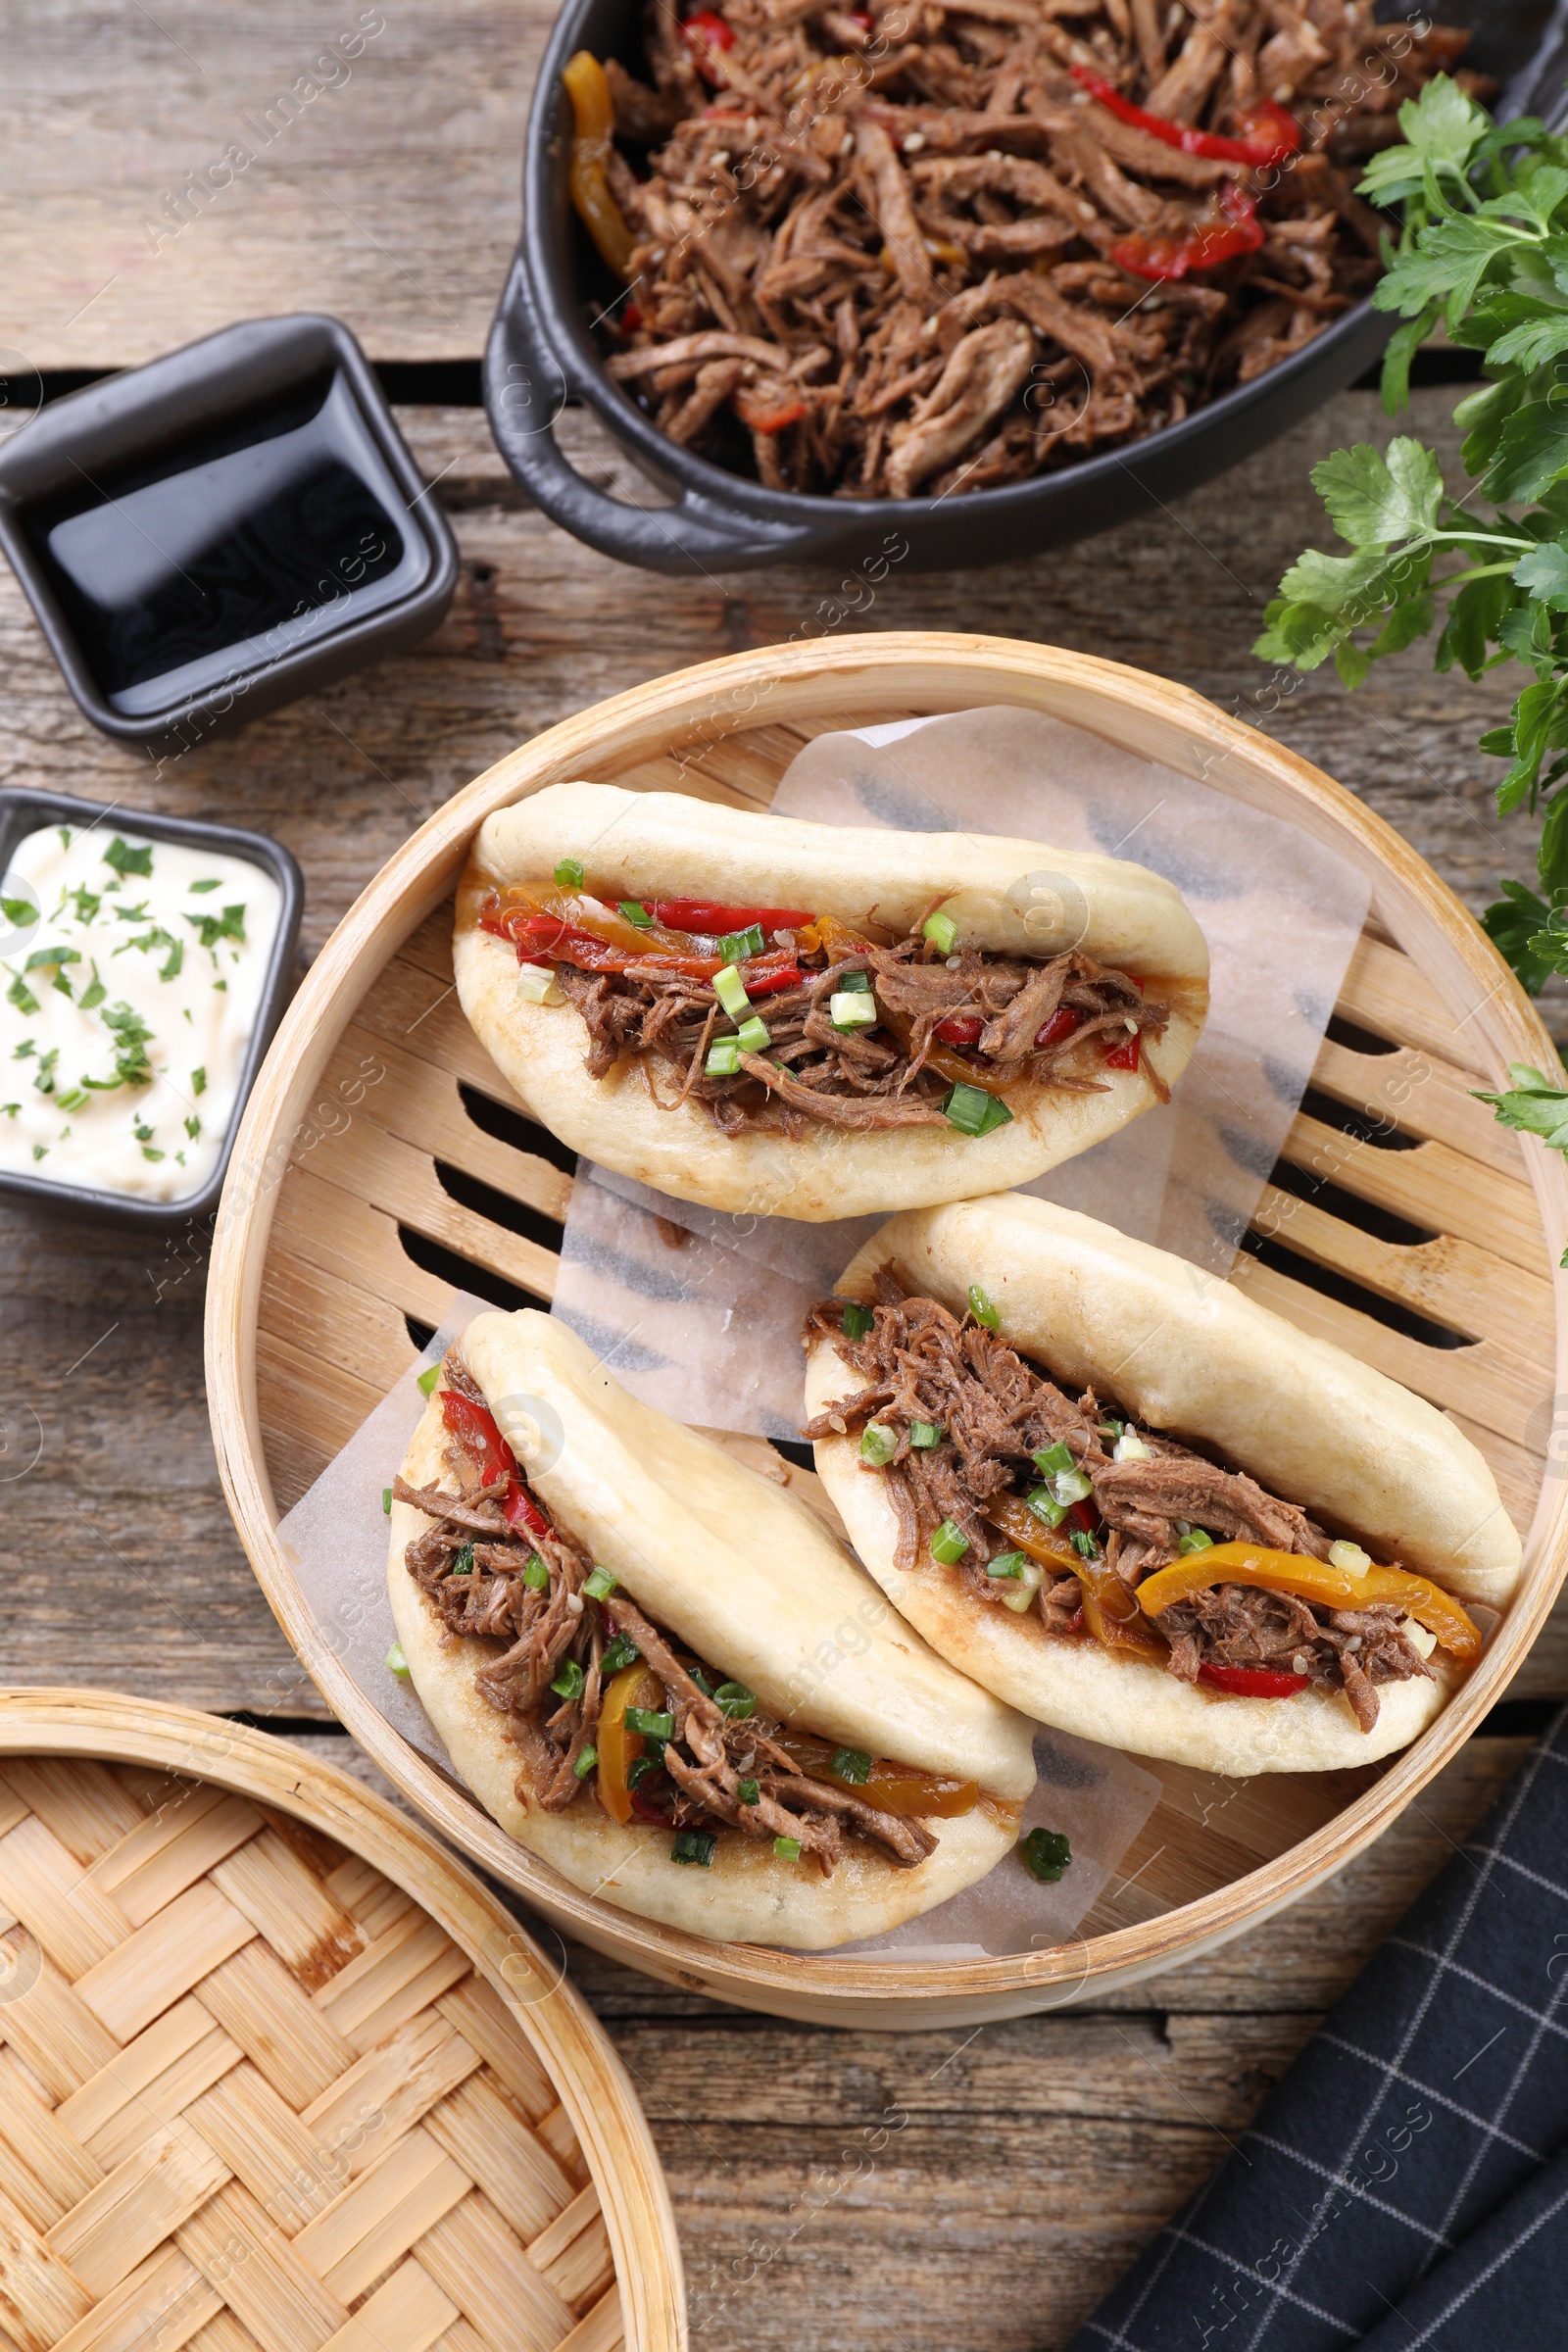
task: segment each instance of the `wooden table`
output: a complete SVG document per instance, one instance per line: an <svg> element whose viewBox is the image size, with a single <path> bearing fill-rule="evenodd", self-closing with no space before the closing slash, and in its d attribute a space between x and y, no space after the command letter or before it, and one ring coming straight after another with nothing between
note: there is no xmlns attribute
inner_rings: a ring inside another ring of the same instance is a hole
<svg viewBox="0 0 1568 2352"><path fill-rule="evenodd" d="M1558 1615L1493 1724L1370 1854L1298 1908L1201 1963L1077 2012L964 2033L887 2039L781 2025L682 1996L580 1952L571 1967L618 2043L658 2133L685 2241L696 2341L750 2352L810 2344L876 2352L1037 2352L1062 2342L1115 2274L1219 2158L1272 2081L1516 1763L1546 1702L1568 1693L1568 1616ZM4 1L0 140L24 161L0 222L12 381L127 365L245 315L331 310L422 400L466 398L514 234L520 127L549 11L539 0L401 0L381 12L249 0L167 0L99 13L80 0ZM444 627L420 649L154 774L80 720L8 574L0 578L0 778L257 826L288 842L305 867L307 959L381 861L441 800L519 739L594 699L674 666L831 622L830 582L793 571L668 581L619 568L557 533L512 488L477 407L416 405L400 418L461 539L463 582ZM200 1258L31 1211L0 1210L0 1548L8 1681L97 1683L257 1717L352 1766L357 1756L281 1641L235 1541L218 1489L202 1392ZM1357 391L1216 485L1088 545L974 575L889 578L861 625L980 629L1070 645L1178 677L1293 744L1399 825L1473 908L1533 858L1530 823L1492 814L1493 767L1473 747L1512 689L1435 677L1418 648L1348 698L1331 674L1279 687L1247 651L1285 562L1324 530L1306 468L1338 442L1389 434L1374 396ZM186 175L241 144L252 160L213 201L180 193ZM313 61L357 26L370 35L334 88ZM613 454L574 416L564 437L609 479L624 478ZM1450 391L1418 394L1414 429L1446 445Z"/></svg>

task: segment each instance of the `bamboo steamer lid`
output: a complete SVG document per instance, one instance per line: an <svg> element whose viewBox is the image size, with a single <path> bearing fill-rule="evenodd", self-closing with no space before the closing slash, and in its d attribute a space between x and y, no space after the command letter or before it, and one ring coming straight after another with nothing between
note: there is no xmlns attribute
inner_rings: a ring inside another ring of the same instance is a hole
<svg viewBox="0 0 1568 2352"><path fill-rule="evenodd" d="M274 1739L205 1715L106 1692L0 1692L0 2343L38 2352L675 2352L686 2340L680 2258L664 2185L644 2119L609 2042L553 1959L428 1834L342 1773Z"/></svg>

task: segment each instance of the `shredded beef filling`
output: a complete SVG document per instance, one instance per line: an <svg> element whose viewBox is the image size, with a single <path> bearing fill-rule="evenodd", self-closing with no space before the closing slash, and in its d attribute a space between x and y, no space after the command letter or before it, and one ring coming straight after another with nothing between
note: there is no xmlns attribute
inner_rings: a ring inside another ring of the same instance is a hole
<svg viewBox="0 0 1568 2352"><path fill-rule="evenodd" d="M1366 157L1399 136L1398 107L1463 54L1468 34L1441 25L1379 22L1365 0L870 0L863 11L826 0L716 0L701 13L646 0L644 79L608 62L615 133L608 183L634 239L622 300L605 305L599 331L610 372L670 439L771 487L853 498L962 494L1054 469L1165 427L1295 355L1371 289L1389 220L1354 193ZM1300 149L1276 168L1196 154L1117 116L1074 70L1179 130L1245 136L1258 106L1286 108L1300 127ZM1250 208L1251 230L1222 258L1162 279L1139 269L1140 250L1210 236ZM1494 85L1461 71L1460 85L1484 95Z"/></svg>
<svg viewBox="0 0 1568 2352"><path fill-rule="evenodd" d="M1076 1536L1130 1589L1181 1555L1181 1539L1195 1528L1217 1542L1241 1540L1326 1559L1332 1539L1298 1506L1268 1494L1252 1480L1149 1429L1135 1432L1152 1458L1116 1461L1110 1450L1126 1416L1088 1391L1073 1397L982 1324L956 1318L937 1301L910 1294L891 1269L883 1269L871 1330L858 1339L845 1335L843 1299L824 1300L807 1320L807 1346L824 1337L869 1386L817 1415L801 1434L809 1441L863 1428L871 1420L897 1437L896 1448L881 1470L899 1525L896 1563L910 1570L945 1521L959 1529L969 1545L956 1571L978 1601L1001 1606L1010 1587L986 1575L986 1562L1011 1547L987 1509L1039 1488L1035 1454L1064 1445L1093 1489L1079 1509ZM1292 1675L1343 1690L1364 1731L1376 1724L1379 1685L1431 1673L1389 1603L1340 1610L1249 1586L1222 1583L1161 1611L1168 1671L1193 1684L1206 1666ZM1049 1634L1085 1639L1079 1579L1066 1570L1047 1577L1035 1602ZM941 1442L916 1446L910 1431L926 1436L935 1427Z"/></svg>
<svg viewBox="0 0 1568 2352"><path fill-rule="evenodd" d="M802 949L800 983L756 1001L769 1037L764 1054L744 1053L734 1075L709 1075L705 1065L714 1039L734 1033L710 981L648 964L620 973L592 972L563 961L555 966L556 981L584 1019L591 1043L585 1065L594 1079L606 1078L623 1054L648 1057L654 1099L668 1109L689 1099L701 1102L726 1136L768 1129L800 1138L811 1120L854 1132L944 1123L943 1103L960 1063L994 1084L1029 1081L1069 1092L1103 1091L1103 1052L1162 1035L1169 1007L1144 999L1135 980L1075 951L1041 964L969 950L948 959L919 935L832 962ZM869 973L880 1015L877 1026L841 1032L830 1022L830 999L853 973ZM979 1030L968 1046L954 1046L936 1036L937 1024L956 1020ZM1163 1095L1157 1074L1145 1056L1141 1065Z"/></svg>
<svg viewBox="0 0 1568 2352"><path fill-rule="evenodd" d="M406 1566L450 1635L484 1638L502 1646L474 1678L481 1697L503 1717L523 1764L517 1792L553 1812L592 1798L595 1775L575 1770L594 1739L611 1674L637 1658L660 1679L675 1730L632 1793L638 1817L672 1831L734 1829L755 1838L791 1838L827 1877L842 1854L846 1834L870 1840L900 1867L914 1868L936 1849L937 1838L918 1820L900 1817L856 1792L809 1777L779 1741L783 1727L760 1712L732 1718L711 1694L724 1681L646 1617L619 1590L603 1603L584 1591L593 1564L576 1541L534 1502L546 1531L527 1538L513 1533L499 1507L506 1481L486 1488L460 1441L448 1439L446 1484L415 1488L398 1476L392 1494L434 1522L405 1549ZM483 1402L455 1349L443 1364L442 1385ZM573 1681L572 1661L582 1673L576 1696L563 1697L551 1684ZM529 1586L524 1573L535 1558L543 1562L549 1583ZM756 1781L757 1799L743 1802L740 1784Z"/></svg>

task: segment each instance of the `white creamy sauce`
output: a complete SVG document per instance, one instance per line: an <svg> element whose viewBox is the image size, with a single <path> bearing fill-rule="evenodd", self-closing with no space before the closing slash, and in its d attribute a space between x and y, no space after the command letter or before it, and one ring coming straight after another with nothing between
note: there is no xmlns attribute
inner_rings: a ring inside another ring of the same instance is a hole
<svg viewBox="0 0 1568 2352"><path fill-rule="evenodd" d="M0 899L0 1167L71 1184L172 1202L196 1193L211 1175L232 1117L243 1063L254 1029L280 908L278 887L270 872L248 860L115 830L108 819L88 829L47 827L24 838L11 858Z"/></svg>

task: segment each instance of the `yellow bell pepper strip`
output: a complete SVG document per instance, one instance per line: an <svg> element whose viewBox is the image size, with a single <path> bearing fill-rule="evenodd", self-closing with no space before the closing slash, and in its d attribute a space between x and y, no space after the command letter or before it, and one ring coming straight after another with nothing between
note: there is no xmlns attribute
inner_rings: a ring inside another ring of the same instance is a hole
<svg viewBox="0 0 1568 2352"><path fill-rule="evenodd" d="M585 49L576 53L564 69L562 79L573 109L574 126L569 168L569 188L572 202L606 264L623 278L632 278L631 261L637 240L609 188L607 173L613 127L612 102L603 65Z"/></svg>
<svg viewBox="0 0 1568 2352"><path fill-rule="evenodd" d="M1062 1534L1047 1529L1018 1497L1006 1496L994 1499L986 1507L986 1517L1031 1557L1060 1573L1070 1573L1079 1580L1085 1626L1102 1647L1143 1656L1163 1666L1169 1645L1142 1614L1141 1593L1136 1597L1102 1559L1085 1559Z"/></svg>
<svg viewBox="0 0 1568 2352"><path fill-rule="evenodd" d="M1481 1633L1460 1604L1427 1578L1376 1563L1359 1575L1305 1555L1241 1542L1220 1544L1182 1558L1145 1580L1136 1591L1139 1607L1152 1617L1199 1591L1220 1584L1242 1584L1288 1592L1324 1607L1356 1609L1378 1602L1393 1603L1429 1630L1441 1645L1462 1663L1472 1663L1481 1653Z"/></svg>
<svg viewBox="0 0 1568 2352"><path fill-rule="evenodd" d="M835 1749L831 1741L785 1726L768 1735L773 1744L783 1749L808 1777L832 1785L849 1785L869 1803L900 1818L955 1818L970 1812L979 1800L978 1785L882 1759L874 1759L864 1780L846 1784L832 1770Z"/></svg>
<svg viewBox="0 0 1568 2352"><path fill-rule="evenodd" d="M598 1799L612 1819L625 1826L632 1819L634 1810L627 1775L631 1763L644 1752L644 1737L627 1729L625 1721L627 1706L657 1711L663 1705L664 1688L658 1675L640 1661L627 1666L612 1677L605 1692L595 1736L598 1752L597 1783Z"/></svg>

